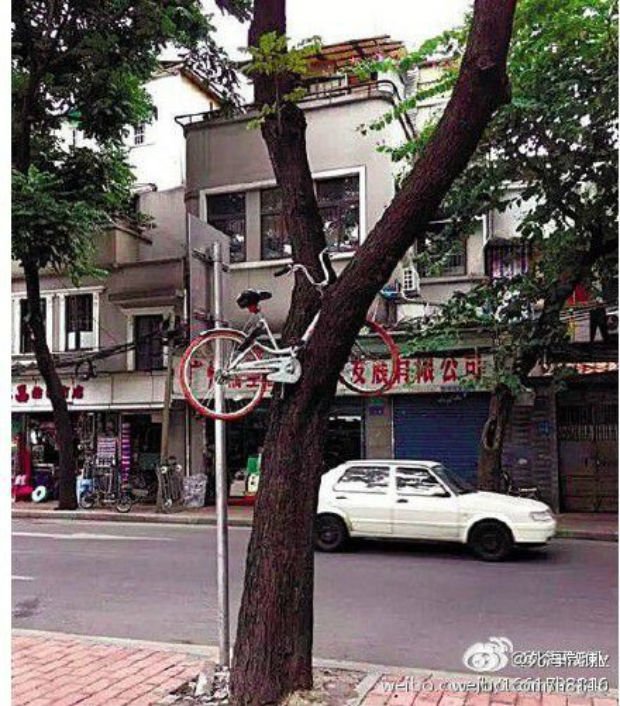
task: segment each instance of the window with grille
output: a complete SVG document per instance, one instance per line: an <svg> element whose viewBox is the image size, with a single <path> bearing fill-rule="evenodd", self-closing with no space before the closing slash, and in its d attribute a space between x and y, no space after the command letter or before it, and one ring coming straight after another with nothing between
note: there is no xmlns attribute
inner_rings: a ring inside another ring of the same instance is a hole
<svg viewBox="0 0 620 706"><path fill-rule="evenodd" d="M359 175L353 175L342 177L316 180L316 191L319 208L324 221L327 243L331 251L351 251L356 249L360 240L360 206Z"/></svg>
<svg viewBox="0 0 620 706"><path fill-rule="evenodd" d="M145 143L146 123L140 123L134 127L134 145L141 145Z"/></svg>
<svg viewBox="0 0 620 706"><path fill-rule="evenodd" d="M261 253L262 259L266 260L291 257L292 253L289 236L285 231L282 210L282 202L281 189L277 188L262 189L260 194L261 204Z"/></svg>
<svg viewBox="0 0 620 706"><path fill-rule="evenodd" d="M443 254L438 248L434 247L433 238L438 236L445 227L447 221L435 221L428 224L426 235L416 240L415 249L416 255L425 255L418 263L417 267L420 277L425 278L458 276L466 274L466 247L464 239L454 244L448 254Z"/></svg>
<svg viewBox="0 0 620 706"><path fill-rule="evenodd" d="M528 272L531 254L529 243L518 241L511 243L496 243L490 242L485 249L485 266L486 274L493 279L510 279L514 277Z"/></svg>
<svg viewBox="0 0 620 706"><path fill-rule="evenodd" d="M70 351L91 349L95 347L95 331L93 311L93 294L80 294L78 295L70 295L65 297L65 350Z"/></svg>
<svg viewBox="0 0 620 706"><path fill-rule="evenodd" d="M207 222L230 237L230 262L243 262L246 258L246 202L245 193L240 192L207 196Z"/></svg>
<svg viewBox="0 0 620 706"><path fill-rule="evenodd" d="M20 299L20 306L19 354L30 354L34 352L32 333L29 323L29 308L27 299ZM40 304L43 321L45 328L47 325L47 303L45 299L41 299Z"/></svg>
<svg viewBox="0 0 620 706"><path fill-rule="evenodd" d="M164 368L164 348L162 337L164 319L163 315L139 315L134 317L134 341L136 345L135 352L135 369L145 371L158 370Z"/></svg>

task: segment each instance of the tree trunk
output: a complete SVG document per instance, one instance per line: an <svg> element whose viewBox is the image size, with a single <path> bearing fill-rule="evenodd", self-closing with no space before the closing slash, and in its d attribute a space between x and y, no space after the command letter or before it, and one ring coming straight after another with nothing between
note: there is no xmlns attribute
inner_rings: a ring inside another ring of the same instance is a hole
<svg viewBox="0 0 620 706"><path fill-rule="evenodd" d="M503 385L499 385L493 392L490 399L489 416L484 426L479 445L478 472L478 486L480 490L496 492L502 492L501 476L503 447L506 430L509 422L514 401L514 397L510 389Z"/></svg>
<svg viewBox="0 0 620 706"><path fill-rule="evenodd" d="M29 315L29 326L32 332L34 352L39 370L45 382L52 407L57 442L59 451L58 486L58 510L73 510L77 508L76 489L76 464L74 442L74 434L65 396L65 391L54 365L53 359L47 344L46 332L40 304L40 291L39 274L36 265L24 263Z"/></svg>
<svg viewBox="0 0 620 706"><path fill-rule="evenodd" d="M397 195L344 272L320 301L321 315L301 359L303 374L298 384L274 390L248 556L231 677L231 695L234 706L263 706L275 704L293 690L309 688L312 684L313 586L313 527L323 462L323 450L328 411L335 395L337 380L372 301L417 236L423 233L453 181L465 167L493 113L509 96L505 67L515 1L477 0L471 34L454 92L431 141ZM268 116L262 130L277 181L282 190L285 224L291 236L294 259L318 272L317 255L325 243L306 153L304 115L298 107L287 103L278 116ZM320 305L314 292L298 277L283 334L286 341L300 334ZM269 31L286 32L284 0L256 0L249 43ZM255 84L259 102L273 102L267 77L258 77Z"/></svg>

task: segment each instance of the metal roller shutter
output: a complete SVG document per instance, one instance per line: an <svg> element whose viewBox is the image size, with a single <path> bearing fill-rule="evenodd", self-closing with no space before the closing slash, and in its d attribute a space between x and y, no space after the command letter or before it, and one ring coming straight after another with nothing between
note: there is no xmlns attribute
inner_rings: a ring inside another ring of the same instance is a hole
<svg viewBox="0 0 620 706"><path fill-rule="evenodd" d="M472 393L463 398L458 395L417 395L399 396L394 399L394 454L397 459L435 460L443 463L461 477L475 483L479 439L488 414L489 402L489 395L485 393Z"/></svg>

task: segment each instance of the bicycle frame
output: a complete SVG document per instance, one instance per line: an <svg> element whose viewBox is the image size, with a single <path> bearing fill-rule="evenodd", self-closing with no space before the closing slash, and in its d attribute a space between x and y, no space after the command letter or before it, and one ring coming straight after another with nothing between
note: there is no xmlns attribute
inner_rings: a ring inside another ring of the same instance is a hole
<svg viewBox="0 0 620 706"><path fill-rule="evenodd" d="M232 370L256 373L268 373L280 369L283 361L287 359L296 358L298 352L309 341L318 320L320 312L315 315L302 336L299 344L284 348L280 348L270 328L267 318L259 311L256 315L256 321L246 335L248 341L253 341L254 345L264 352L268 354L271 358L242 362L245 355L252 346L247 346L235 356L228 366L228 370ZM255 337L261 330L265 333L271 345L267 345Z"/></svg>

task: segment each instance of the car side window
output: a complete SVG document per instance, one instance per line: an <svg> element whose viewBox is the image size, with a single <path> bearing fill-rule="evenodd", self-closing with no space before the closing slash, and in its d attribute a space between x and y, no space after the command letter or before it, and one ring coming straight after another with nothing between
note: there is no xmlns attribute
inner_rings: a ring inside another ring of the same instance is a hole
<svg viewBox="0 0 620 706"><path fill-rule="evenodd" d="M385 466L366 466L362 467L354 467L347 469L334 486L334 491L344 492L387 493L389 484L389 467Z"/></svg>
<svg viewBox="0 0 620 706"><path fill-rule="evenodd" d="M410 468L396 467L396 481L397 493L400 495L413 495L422 496L437 495L438 491L443 491L445 490L439 482L430 472L425 469L419 468Z"/></svg>

